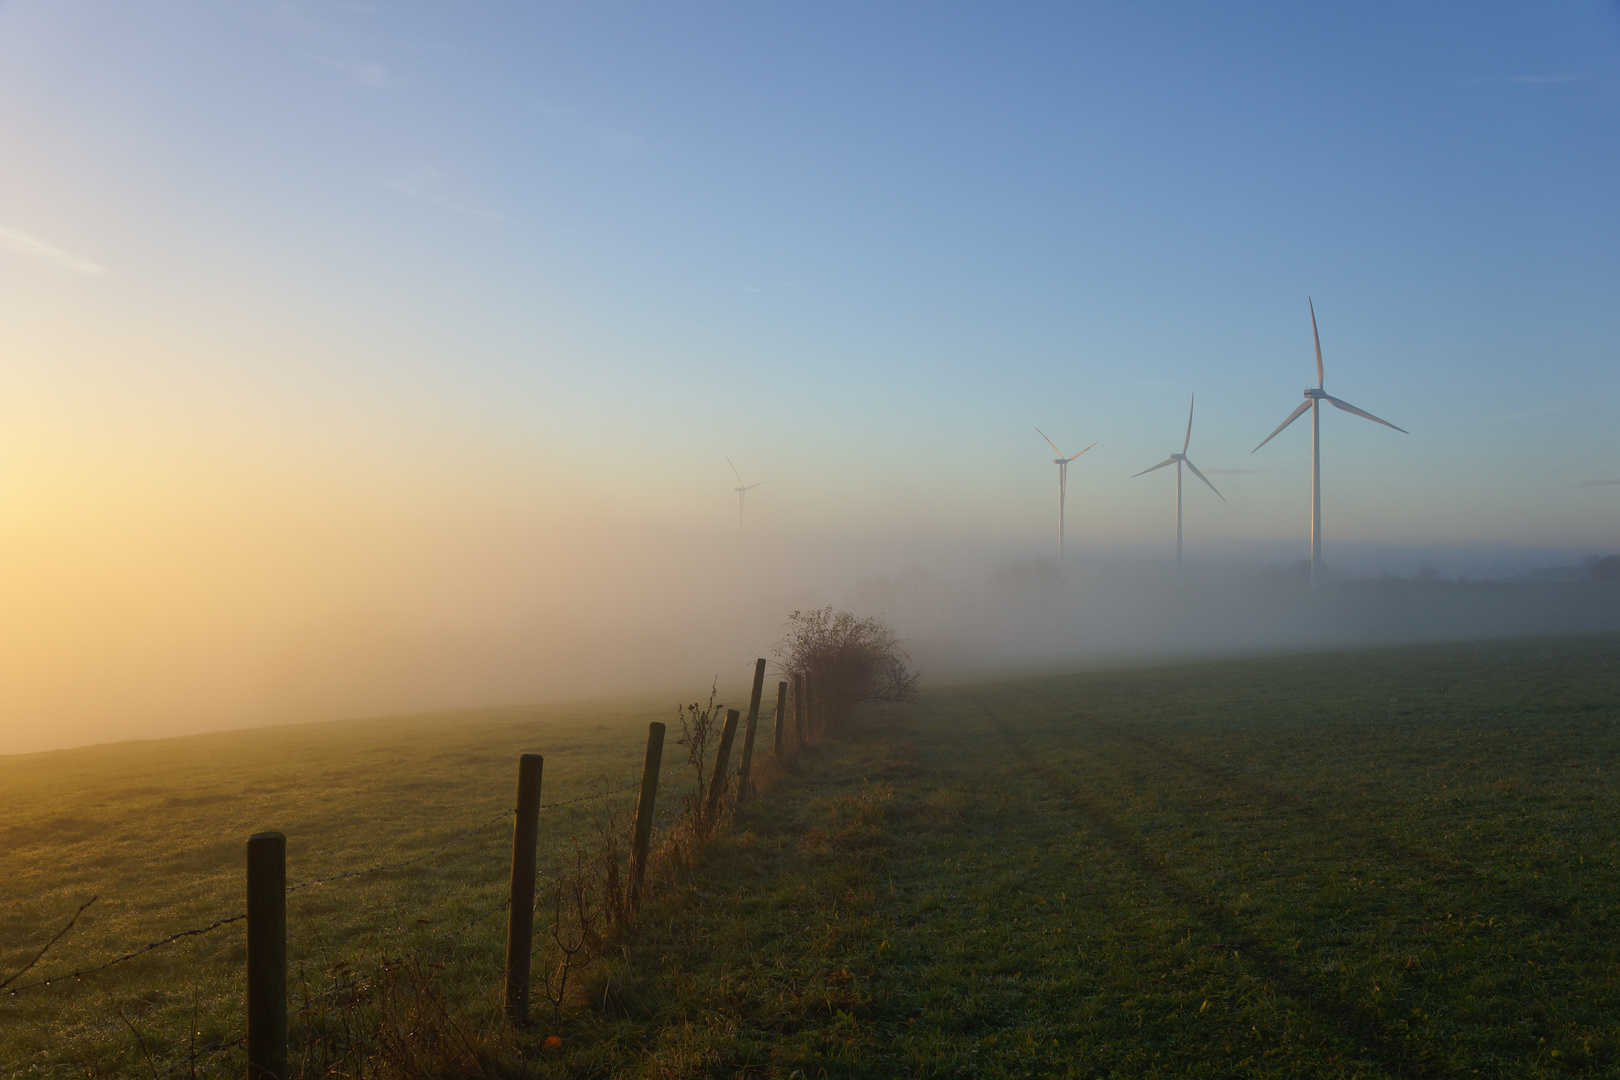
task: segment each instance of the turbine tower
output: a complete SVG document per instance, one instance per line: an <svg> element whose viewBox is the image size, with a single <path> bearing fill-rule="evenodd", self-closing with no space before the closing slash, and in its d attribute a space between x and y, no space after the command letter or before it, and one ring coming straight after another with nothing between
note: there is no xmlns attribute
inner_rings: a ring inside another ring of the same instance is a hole
<svg viewBox="0 0 1620 1080"><path fill-rule="evenodd" d="M1209 480L1197 468L1187 455L1193 419L1194 395L1189 404L1189 418L1182 452L1173 454L1164 461L1132 476L1134 478L1175 463L1177 469L1176 500L1176 555L1178 571L1182 560L1183 539L1182 518L1182 465L1184 464L1224 502L1224 498Z"/></svg>
<svg viewBox="0 0 1620 1080"><path fill-rule="evenodd" d="M1063 556L1065 539L1064 532L1064 524L1066 493L1066 472L1068 464L1095 446L1096 442L1071 456L1064 456L1062 451L1037 427L1037 432L1059 456L1053 461L1059 468L1060 504L1060 560Z"/></svg>
<svg viewBox="0 0 1620 1080"><path fill-rule="evenodd" d="M739 498L739 535L742 531L743 504L746 492L762 485L764 481L749 485L745 484L732 461L727 457L728 462L738 480L738 486L734 488Z"/></svg>
<svg viewBox="0 0 1620 1080"><path fill-rule="evenodd" d="M1324 373L1321 346L1314 313L1314 303L1307 297L1310 307L1316 358L1317 387L1303 390L1305 400L1269 435L1251 453L1256 452L1308 409L1312 411L1313 418L1311 544L1310 583L1315 588L1320 576L1321 560L1320 432L1320 403L1325 400L1341 410L1354 414L1404 433L1408 432L1342 400L1326 394L1323 389Z"/></svg>

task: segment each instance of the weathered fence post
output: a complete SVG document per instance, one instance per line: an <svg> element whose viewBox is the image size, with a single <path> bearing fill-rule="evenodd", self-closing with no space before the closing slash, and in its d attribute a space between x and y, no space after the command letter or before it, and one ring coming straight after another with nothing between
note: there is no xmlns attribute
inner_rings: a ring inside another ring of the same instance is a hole
<svg viewBox="0 0 1620 1080"><path fill-rule="evenodd" d="M727 766L738 723L739 711L727 710L705 810L705 818L711 821L724 791L727 775Z"/></svg>
<svg viewBox="0 0 1620 1080"><path fill-rule="evenodd" d="M664 722L650 722L641 786L637 805L631 859L631 883L630 904L633 911L639 908L649 851L655 801L661 762L661 757L666 728Z"/></svg>
<svg viewBox="0 0 1620 1080"><path fill-rule="evenodd" d="M756 660L755 670L748 715L746 721L744 740L739 773L739 803L747 797L756 728L761 703L766 664L766 660L761 658Z"/></svg>
<svg viewBox="0 0 1620 1080"><path fill-rule="evenodd" d="M795 672L792 677L793 681L795 732L797 748L801 748L805 745L807 732L807 713L805 678L803 672Z"/></svg>
<svg viewBox="0 0 1620 1080"><path fill-rule="evenodd" d="M527 1021L528 1011L535 895L538 818L543 765L543 756L536 754L522 754L520 765L512 855L506 962L505 1010L510 1021L519 1022Z"/></svg>
<svg viewBox="0 0 1620 1080"><path fill-rule="evenodd" d="M774 753L777 758L783 758L785 751L785 727L788 686L787 681L779 681L776 707L773 720L774 736Z"/></svg>
<svg viewBox="0 0 1620 1080"><path fill-rule="evenodd" d="M276 831L253 834L247 840L246 873L247 1080L287 1080L286 897L286 836Z"/></svg>

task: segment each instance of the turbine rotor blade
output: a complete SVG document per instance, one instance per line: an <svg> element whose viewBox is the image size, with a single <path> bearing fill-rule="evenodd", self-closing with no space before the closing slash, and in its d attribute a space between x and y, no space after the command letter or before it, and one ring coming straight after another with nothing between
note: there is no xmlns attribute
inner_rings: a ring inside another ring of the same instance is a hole
<svg viewBox="0 0 1620 1080"><path fill-rule="evenodd" d="M1063 452L1037 427L1035 429L1060 457L1064 457Z"/></svg>
<svg viewBox="0 0 1620 1080"><path fill-rule="evenodd" d="M1197 468L1189 459L1183 459L1190 470L1201 480L1225 503L1226 501L1219 491L1215 487Z"/></svg>
<svg viewBox="0 0 1620 1080"><path fill-rule="evenodd" d="M1190 444L1190 436L1192 428L1193 414L1193 407L1195 403L1195 394L1190 398L1189 413L1189 417L1183 449L1182 453L1185 454Z"/></svg>
<svg viewBox="0 0 1620 1080"><path fill-rule="evenodd" d="M1314 304L1308 296L1308 302L1310 306L1316 357L1316 365L1318 376L1318 389L1322 389L1324 378L1324 373L1322 355L1316 321L1314 313Z"/></svg>
<svg viewBox="0 0 1620 1080"><path fill-rule="evenodd" d="M1095 441L1094 443L1066 459L1066 461L1073 461L1093 447L1098 444Z"/></svg>
<svg viewBox="0 0 1620 1080"><path fill-rule="evenodd" d="M1134 478L1151 472L1164 467L1175 463L1176 458L1172 456L1164 461L1132 476Z"/></svg>
<svg viewBox="0 0 1620 1080"><path fill-rule="evenodd" d="M744 483L735 466L727 456L728 465L732 468L740 486Z"/></svg>
<svg viewBox="0 0 1620 1080"><path fill-rule="evenodd" d="M740 490L744 491L751 490L760 486L767 481L759 481L752 485L747 485Z"/></svg>
<svg viewBox="0 0 1620 1080"><path fill-rule="evenodd" d="M1403 433L1410 433L1399 427L1332 396L1325 396L1327 400L1341 410L1354 414L1392 428Z"/></svg>
<svg viewBox="0 0 1620 1080"><path fill-rule="evenodd" d="M1251 452L1256 452L1312 406L1312 399L1307 398L1304 402Z"/></svg>

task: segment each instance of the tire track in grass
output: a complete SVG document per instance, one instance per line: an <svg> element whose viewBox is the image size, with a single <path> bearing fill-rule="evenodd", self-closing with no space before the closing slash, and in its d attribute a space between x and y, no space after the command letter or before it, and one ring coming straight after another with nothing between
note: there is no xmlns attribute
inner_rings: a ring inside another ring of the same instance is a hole
<svg viewBox="0 0 1620 1080"><path fill-rule="evenodd" d="M1336 1026L1347 1039L1376 1059L1380 1067L1394 1075L1425 1078L1451 1075L1435 1063L1412 1060L1410 1049L1398 1046L1376 1017L1297 970L1261 940L1254 937L1236 914L1188 883L1167 864L1142 846L1132 832L1118 823L1103 805L1085 795L1041 758L1024 737L1010 726L992 706L974 694L963 695L986 715L1023 764L1073 806L1120 855L1126 863L1176 901L1189 909L1225 942L1231 942L1266 979L1283 990L1293 1000Z"/></svg>
<svg viewBox="0 0 1620 1080"><path fill-rule="evenodd" d="M1500 912L1528 922L1557 927L1569 919L1574 901L1556 896L1446 854L1418 847L1358 826L1355 814L1324 811L1310 800L1170 746L1163 741L1111 722L1087 720L1076 713L1074 718L1086 721L1095 731L1145 749L1202 778L1211 792L1245 792L1294 812L1323 832L1367 853L1430 873L1441 872L1432 883L1437 886L1450 884L1443 875L1450 875L1486 889L1474 900L1489 899ZM1606 930L1613 922L1612 913L1599 906L1581 912L1597 933ZM1434 906L1450 910L1457 905L1436 900Z"/></svg>
<svg viewBox="0 0 1620 1080"><path fill-rule="evenodd" d="M1471 864L1435 851L1422 849L1393 838L1370 832L1358 826L1353 815L1325 812L1308 799L1258 780L1247 777L1232 769L1174 748L1163 741L1114 723L1083 718L1077 713L1074 718L1084 720L1094 731L1148 750L1197 775L1217 790L1244 791L1292 811L1339 836L1395 861L1486 881L1493 881L1492 875Z"/></svg>

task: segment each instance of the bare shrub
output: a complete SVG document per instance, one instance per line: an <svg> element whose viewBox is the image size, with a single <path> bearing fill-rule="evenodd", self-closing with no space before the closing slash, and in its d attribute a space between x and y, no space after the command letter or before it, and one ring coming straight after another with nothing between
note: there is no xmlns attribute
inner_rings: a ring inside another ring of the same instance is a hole
<svg viewBox="0 0 1620 1080"><path fill-rule="evenodd" d="M545 992L555 1012L560 1012L566 1000L571 978L589 966L603 950L600 928L605 908L599 853L576 841L571 863L560 865L552 881L550 892L552 919L546 931L549 938L542 967Z"/></svg>
<svg viewBox="0 0 1620 1080"><path fill-rule="evenodd" d="M705 838L711 833L715 824L706 813L706 803L711 745L719 737L724 706L715 702L717 679L705 706L695 702L676 709L683 736L676 743L687 748L692 785L681 797L681 810L672 831L678 837L684 835L696 839Z"/></svg>
<svg viewBox="0 0 1620 1080"><path fill-rule="evenodd" d="M568 998L570 986L579 987L581 978L601 957L622 945L623 932L633 917L629 894L628 857L633 819L621 820L609 804L597 811L594 835L583 841L575 837L570 857L557 862L546 895L537 901L537 912L549 902L551 918L543 933L541 968L547 997L556 1013L562 1010Z"/></svg>
<svg viewBox="0 0 1620 1080"><path fill-rule="evenodd" d="M808 673L812 682L823 724L833 727L845 722L857 705L869 702L898 702L912 698L922 674L911 670L910 659L891 628L875 617L861 617L829 607L808 611L794 611L788 618L786 634L775 652L789 671Z"/></svg>

